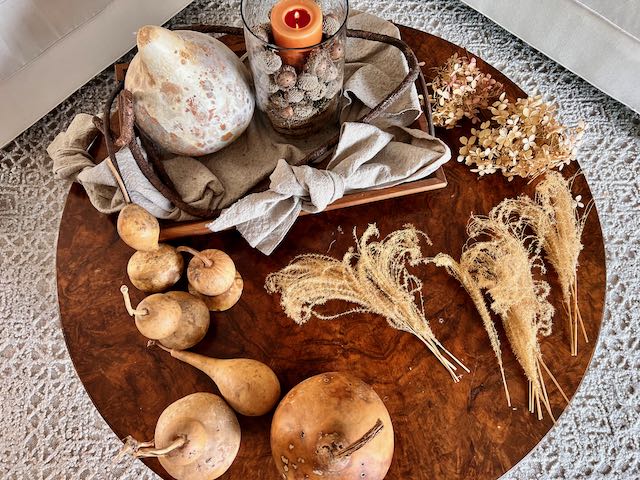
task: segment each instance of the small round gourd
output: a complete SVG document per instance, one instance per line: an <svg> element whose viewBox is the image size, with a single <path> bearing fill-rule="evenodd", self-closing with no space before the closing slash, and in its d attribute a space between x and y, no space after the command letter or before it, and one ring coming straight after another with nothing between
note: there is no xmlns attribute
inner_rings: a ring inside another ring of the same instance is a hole
<svg viewBox="0 0 640 480"><path fill-rule="evenodd" d="M173 299L163 294L153 294L143 299L134 310L132 307L127 286L122 285L120 289L123 295L128 313L134 317L136 326L142 335L152 340L159 340L172 334L179 328L182 312L180 305Z"/></svg>
<svg viewBox="0 0 640 480"><path fill-rule="evenodd" d="M214 249L207 249L199 252L189 247L178 247L177 251L191 253L193 256L188 265L187 272L188 281L196 290L204 295L213 296L222 294L230 288L234 281L236 270L233 260L225 253L220 250Z"/></svg>
<svg viewBox="0 0 640 480"><path fill-rule="evenodd" d="M176 480L214 480L223 475L229 468L235 459L239 449L241 437L240 427L235 414L222 398L211 393L199 392L184 397L169 405L161 414L156 424L154 440L150 442L138 442L131 437L127 438L123 452L129 452L136 458L157 458L164 469Z"/></svg>
<svg viewBox="0 0 640 480"><path fill-rule="evenodd" d="M176 284L181 277L184 267L184 260L174 247L166 244L158 244L156 250L146 251L138 251L133 254L127 265L127 273L131 281L136 288L147 293L156 293L164 291Z"/></svg>
<svg viewBox="0 0 640 480"><path fill-rule="evenodd" d="M127 245L136 250L145 251L157 249L160 230L158 220L145 209L138 205L130 203L124 206L117 217L117 231L120 237Z"/></svg>
<svg viewBox="0 0 640 480"><path fill-rule="evenodd" d="M209 310L205 302L201 299L189 293L180 291L172 291L165 294L169 298L176 301L180 306L182 313L179 326L172 334L166 337L159 339L160 343L168 348L180 350L191 348L202 340L208 331L210 320Z"/></svg>
<svg viewBox="0 0 640 480"><path fill-rule="evenodd" d="M233 284L228 290L221 294L216 296L207 296L200 293L190 284L188 286L189 293L197 297L202 299L210 311L226 311L235 305L241 297L243 289L243 280L239 272L236 271L236 275Z"/></svg>

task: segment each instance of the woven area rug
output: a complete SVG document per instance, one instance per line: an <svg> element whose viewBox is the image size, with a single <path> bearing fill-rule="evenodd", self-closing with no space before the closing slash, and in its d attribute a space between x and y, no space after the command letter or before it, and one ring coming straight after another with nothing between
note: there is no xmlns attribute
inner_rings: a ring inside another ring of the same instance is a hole
<svg viewBox="0 0 640 480"><path fill-rule="evenodd" d="M638 321L640 278L638 260L640 253L640 117L456 0L352 1L352 6L442 37L463 46L493 64L530 94L538 89L560 104L561 118L571 125L583 117L590 126L580 149L580 162L595 196L604 231L608 268L607 306L600 340L590 369L573 402L559 422L533 452L503 478L508 479L640 479L640 327ZM55 248L60 218L69 185L52 179L50 162L44 148L78 111L98 112L113 81L111 69L99 75L0 152L0 368L2 383L0 394L0 479L153 479L158 477L136 460L112 466L111 460L121 444L91 404L73 369L59 326L55 279ZM239 1L196 1L175 18L173 23L220 22L239 24Z"/></svg>

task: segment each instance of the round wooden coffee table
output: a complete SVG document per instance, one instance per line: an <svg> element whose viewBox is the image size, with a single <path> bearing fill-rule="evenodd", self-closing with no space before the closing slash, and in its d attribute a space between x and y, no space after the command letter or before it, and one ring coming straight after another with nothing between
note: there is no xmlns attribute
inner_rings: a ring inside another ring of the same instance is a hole
<svg viewBox="0 0 640 480"><path fill-rule="evenodd" d="M496 362L476 310L464 290L440 268L424 267L419 273L425 281L426 312L437 337L472 370L455 385L446 371L416 338L388 327L384 319L371 315L356 315L332 321L314 320L300 328L283 314L278 298L268 295L263 286L266 275L285 266L297 253L318 252L340 256L353 242L353 226L361 233L369 223L376 221L383 236L409 222L428 233L434 243L424 253L448 252L457 258L466 239L465 228L470 213L485 213L504 198L532 191L532 186L521 180L509 182L497 174L480 179L454 160L444 167L450 185L444 189L300 218L277 251L269 258L250 248L235 231L172 242L200 248L219 248L231 254L246 283L242 299L231 311L213 315L210 332L194 351L216 357L251 357L269 364L281 380L283 393L305 378L325 371L349 371L372 385L384 401L393 419L397 449L387 479L497 479L533 449L554 424L547 414L541 422L527 411L527 382L509 347L503 347L504 363L514 408L507 407ZM155 349L150 349L125 311L118 287L127 282L126 265L132 251L118 239L114 217L95 212L80 186L72 185L61 223L57 255L57 279L62 326L69 351L79 376L99 412L120 438L131 435L141 440L152 439L157 416L172 402L195 391L218 392L207 376ZM578 278L580 307L591 343L580 345L578 357L570 357L559 287L553 271L547 276L553 287L551 300L558 310L553 334L541 342L544 357L566 393L572 397L584 376L599 336L605 293L605 263L603 241L598 216L594 209L586 224ZM223 479L279 478L269 450L270 415L254 418L238 416L243 431L240 453ZM414 49L428 78L451 54L465 50L434 36L402 26L402 36ZM510 97L525 96L521 90L492 67L478 62L504 84ZM548 382L550 400L556 419L567 406L557 390ZM438 131L456 155L461 129ZM574 185L585 203L592 198L588 186L581 176ZM163 478L170 478L155 459L145 463ZM144 296L132 289L134 303ZM571 165L566 173L573 174L578 166Z"/></svg>

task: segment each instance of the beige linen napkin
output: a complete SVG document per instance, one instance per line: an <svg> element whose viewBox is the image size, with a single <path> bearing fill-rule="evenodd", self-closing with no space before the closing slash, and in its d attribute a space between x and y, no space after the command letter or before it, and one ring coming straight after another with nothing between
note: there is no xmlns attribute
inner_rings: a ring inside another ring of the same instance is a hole
<svg viewBox="0 0 640 480"><path fill-rule="evenodd" d="M420 178L429 174L448 158L448 148L436 140L426 141L423 132L397 128L409 126L421 113L416 88L409 89L370 127L353 122L388 95L408 73L407 63L400 51L391 46L358 39L348 39L346 50L345 78L341 116L343 124L341 139L331 165L344 160L366 169L354 174L359 183L347 182L348 191L402 182L398 172L412 173L420 171ZM256 113L249 127L242 136L223 150L207 156L196 158L170 156L163 161L167 173L185 202L201 208L226 208L244 196L256 185L275 171L277 165L285 162L291 165L298 165L307 152L322 144L336 132L337 125L306 139L294 139L280 135L272 129L264 116ZM95 165L85 151L97 133L88 114L79 114L66 131L59 134L47 150L54 161L54 173L57 177L75 180L83 184L93 205L102 212L109 213L119 210L125 203L104 161ZM182 221L194 218L181 211L164 198L141 173L127 147L115 155L132 200L160 218ZM373 15L354 11L348 20L349 28L373 31L400 38L399 31L393 24ZM390 176L390 162L406 158L402 168ZM371 177L364 174L374 163L377 173ZM263 223L268 224L273 220L264 216ZM319 200L316 210L327 201ZM340 156L339 152L347 152L348 156ZM342 193L340 188L330 195Z"/></svg>

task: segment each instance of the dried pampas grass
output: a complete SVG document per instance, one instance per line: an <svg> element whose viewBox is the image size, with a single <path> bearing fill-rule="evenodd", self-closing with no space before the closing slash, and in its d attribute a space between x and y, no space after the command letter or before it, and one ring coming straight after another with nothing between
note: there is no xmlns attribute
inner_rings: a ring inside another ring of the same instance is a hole
<svg viewBox="0 0 640 480"><path fill-rule="evenodd" d="M499 215L511 224L512 228L522 232L527 226L532 229L538 244L544 251L546 260L552 265L558 276L563 296L563 301L569 322L569 334L571 354L576 357L578 348L578 326L586 342L589 341L580 312L577 299L577 272L579 255L583 247L581 237L587 217L593 205L592 201L581 216L577 211L577 206L571 192L572 180L567 180L558 172L549 172L536 188L535 201L526 196L503 201L497 208Z"/></svg>
<svg viewBox="0 0 640 480"><path fill-rule="evenodd" d="M506 397L508 405L511 406L510 396L505 376L502 359L499 337L489 311L486 306L481 289L469 272L471 266L467 264L468 257L463 255L461 259L461 263L456 262L451 256L442 253L438 253L431 261L438 266L445 268L450 275L459 281L472 299L481 318L485 329L489 337L492 348L496 356L501 374Z"/></svg>
<svg viewBox="0 0 640 480"><path fill-rule="evenodd" d="M566 399L559 385L543 361L538 336L551 334L554 309L547 299L550 288L546 282L534 279L533 270L544 267L535 247L526 247L526 238L514 228L499 205L486 217L472 216L468 226L470 242L465 246L459 263L447 260L447 256L439 255L432 260L438 265L446 267L450 274L459 280L471 296L481 316L502 370L498 336L486 309L481 291L485 289L491 300L490 309L500 317L509 343L528 380L529 386L529 410L537 415L539 419L543 418L543 408L553 417L542 372L543 368Z"/></svg>
<svg viewBox="0 0 640 480"><path fill-rule="evenodd" d="M374 241L380 234L375 224L368 227L358 240L354 229L356 248L350 248L341 260L324 255L309 254L296 257L287 267L268 276L264 285L269 293L281 293L281 305L287 315L300 325L304 324L313 316L324 320L361 312L373 313L383 316L393 328L411 333L423 342L447 370L455 381L459 380L456 370L456 364L468 372L467 368L448 351L435 337L424 314L421 280L407 271L407 266L415 266L423 261L420 245L421 238L430 243L426 235L409 225L390 234L380 241ZM316 309L331 300L341 300L357 306L335 315L326 315Z"/></svg>

